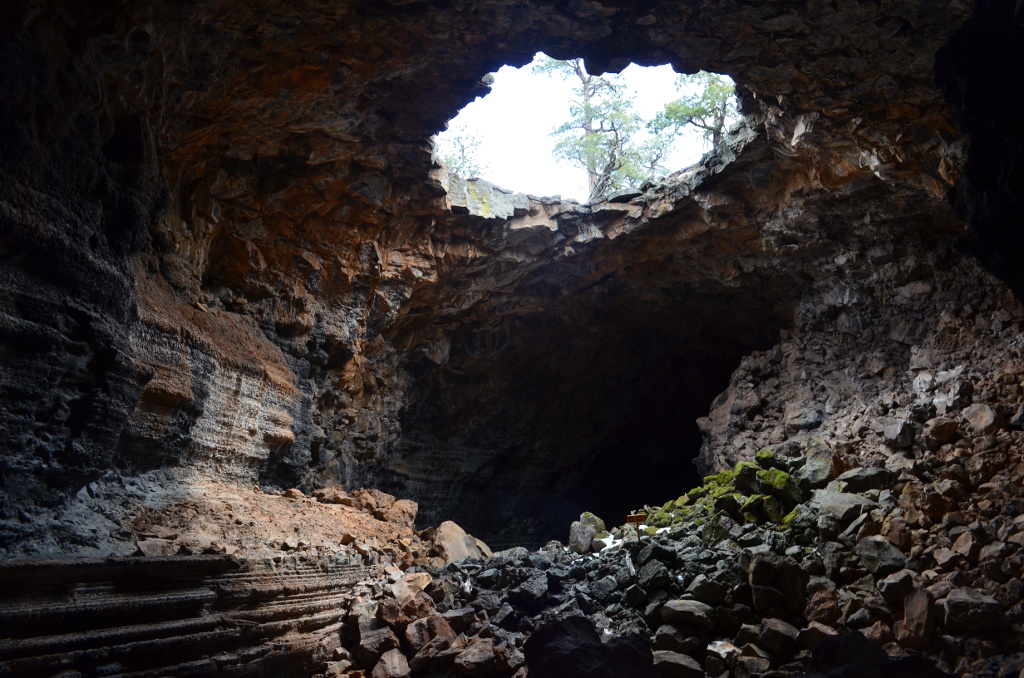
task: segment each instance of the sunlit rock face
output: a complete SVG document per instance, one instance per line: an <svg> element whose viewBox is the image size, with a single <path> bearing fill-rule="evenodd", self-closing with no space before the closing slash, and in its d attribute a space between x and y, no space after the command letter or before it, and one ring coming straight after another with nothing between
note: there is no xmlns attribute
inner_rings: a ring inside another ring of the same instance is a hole
<svg viewBox="0 0 1024 678"><path fill-rule="evenodd" d="M969 4L747 3L583 2L558 6L529 2L247 3L10 4L2 10L0 104L2 238L3 544L26 544L52 528L41 516L106 472L131 474L168 466L262 486L376 485L419 500L424 521L448 516L497 545L558 537L580 505L613 513L689 482L702 439L705 468L724 460L731 435L697 423L745 355L773 347L781 330L895 333L906 314L890 291L921 282L953 296L980 273L960 263L949 245L965 231L945 198L963 168L967 144L933 79L934 55L967 20ZM539 48L556 57L584 56L592 73L636 62L728 73L738 84L748 124L695 175L674 177L627 201L588 206L509 195L490 186L454 183L432 159L429 139L462 105L486 90L480 78L503 63L525 64ZM994 257L1005 241L980 240L981 251ZM933 314L909 295L908 313ZM839 396L850 405L865 396L850 388Z"/></svg>

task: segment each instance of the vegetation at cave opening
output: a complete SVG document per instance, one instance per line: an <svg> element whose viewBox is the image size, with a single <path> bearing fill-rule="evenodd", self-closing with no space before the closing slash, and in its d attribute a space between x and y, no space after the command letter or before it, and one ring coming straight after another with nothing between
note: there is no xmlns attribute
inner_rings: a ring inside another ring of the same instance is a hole
<svg viewBox="0 0 1024 678"><path fill-rule="evenodd" d="M569 79L574 83L569 119L551 133L557 139L553 152L555 156L585 170L588 176L589 202L596 202L619 190L634 188L672 171L664 163L673 144L690 126L698 128L715 149L721 144L727 122L737 117L733 82L724 76L702 71L695 74L677 76L676 89L684 92L696 85L699 89L671 102L651 120L645 120L637 113L620 74L596 75L587 72L582 59L560 60L544 57L534 61L533 72Z"/></svg>
<svg viewBox="0 0 1024 678"><path fill-rule="evenodd" d="M723 144L725 129L739 118L732 81L726 76L702 71L691 75L677 75L667 66L650 68L632 65L619 74L594 75L587 72L582 59L557 60L538 52L531 64L520 69L504 67L490 77L491 93L469 104L435 139L437 154L452 173L465 179L486 178L504 187L538 194L544 191L564 192L586 202L598 202L619 191L635 189L695 161L702 152ZM545 176L550 183L538 181Z"/></svg>

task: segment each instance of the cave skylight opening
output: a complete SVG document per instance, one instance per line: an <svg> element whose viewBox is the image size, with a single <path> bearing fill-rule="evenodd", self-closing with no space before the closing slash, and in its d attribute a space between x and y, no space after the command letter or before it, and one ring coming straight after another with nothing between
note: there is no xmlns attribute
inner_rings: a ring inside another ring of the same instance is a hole
<svg viewBox="0 0 1024 678"><path fill-rule="evenodd" d="M468 104L436 138L437 155L461 178L481 178L507 189L543 196L557 195L589 203L693 165L712 147L716 133L729 128L739 118L731 78L707 72L681 77L669 66L643 67L632 64L619 74L589 75L579 59L558 63L539 52L531 63L517 69L506 65L492 75L491 93Z"/></svg>

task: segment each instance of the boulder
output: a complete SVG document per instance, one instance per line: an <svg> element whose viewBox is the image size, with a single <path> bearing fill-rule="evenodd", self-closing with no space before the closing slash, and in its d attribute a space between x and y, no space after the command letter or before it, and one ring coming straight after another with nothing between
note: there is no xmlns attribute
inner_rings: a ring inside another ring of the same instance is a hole
<svg viewBox="0 0 1024 678"><path fill-rule="evenodd" d="M800 630L782 619L774 618L767 618L762 620L760 628L761 641L764 647L780 658L787 659L792 655L797 645Z"/></svg>
<svg viewBox="0 0 1024 678"><path fill-rule="evenodd" d="M824 420L822 412L818 404L812 401L802 401L787 404L785 408L784 423L786 433L793 434L806 430L819 428Z"/></svg>
<svg viewBox="0 0 1024 678"><path fill-rule="evenodd" d="M880 580L877 585L877 589L884 599L893 607L898 608L903 605L906 598L914 589L914 572L905 569L894 573Z"/></svg>
<svg viewBox="0 0 1024 678"><path fill-rule="evenodd" d="M411 598L415 596L418 592L423 591L432 580L431 575L425 572L418 572L405 574L396 582L391 585L391 591L397 601L402 605Z"/></svg>
<svg viewBox="0 0 1024 678"><path fill-rule="evenodd" d="M667 585L671 580L671 575L665 565L661 562L657 560L651 560L642 567L638 575L638 584L649 592L662 588Z"/></svg>
<svg viewBox="0 0 1024 678"><path fill-rule="evenodd" d="M391 649L383 654L374 667L371 673L371 678L407 678L411 673L409 665L405 656L399 649Z"/></svg>
<svg viewBox="0 0 1024 678"><path fill-rule="evenodd" d="M971 632L998 630L1006 628L1008 621L999 602L975 589L967 587L952 590L942 602L944 610L944 625L947 630L954 631L973 631Z"/></svg>
<svg viewBox="0 0 1024 678"><path fill-rule="evenodd" d="M654 667L663 678L705 678L705 672L697 661L686 655L674 652L661 650L653 652Z"/></svg>
<svg viewBox="0 0 1024 678"><path fill-rule="evenodd" d="M925 423L924 432L925 437L930 447L937 448L942 445L953 441L959 435L959 424L957 420L947 416L947 417L934 418L929 420Z"/></svg>
<svg viewBox="0 0 1024 678"><path fill-rule="evenodd" d="M905 647L913 649L921 649L931 641L935 626L934 600L931 594L925 589L916 589L904 599L904 612L902 620L897 621L894 630L896 640Z"/></svg>
<svg viewBox="0 0 1024 678"><path fill-rule="evenodd" d="M526 579L509 590L509 599L512 603L530 610L539 609L547 598L548 590L548 577L544 571L536 571Z"/></svg>
<svg viewBox="0 0 1024 678"><path fill-rule="evenodd" d="M654 650L665 650L685 654L690 654L700 649L703 645L700 639L687 634L680 629L674 626L666 624L658 628L653 639L652 646Z"/></svg>
<svg viewBox="0 0 1024 678"><path fill-rule="evenodd" d="M385 652L399 647L399 641L389 626L372 615L364 614L359 616L357 623L359 634L359 644L356 651L358 659L365 667L374 666L378 660Z"/></svg>
<svg viewBox="0 0 1024 678"><path fill-rule="evenodd" d="M898 548L882 536L870 536L858 541L855 550L863 566L870 572L878 576L883 577L903 569L906 564L906 557Z"/></svg>
<svg viewBox="0 0 1024 678"><path fill-rule="evenodd" d="M806 628L801 630L797 640L799 647L804 650L813 650L823 640L838 635L838 632L830 626L816 621L811 621Z"/></svg>
<svg viewBox="0 0 1024 678"><path fill-rule="evenodd" d="M428 643L436 638L440 638L446 641L449 646L456 637L456 633L444 618L437 614L432 615L416 620L407 627L405 636L409 646L413 653L417 653Z"/></svg>
<svg viewBox="0 0 1024 678"><path fill-rule="evenodd" d="M724 586L710 579L705 574L699 574L686 589L696 600L709 605L717 605L723 603L726 597L727 592Z"/></svg>
<svg viewBox="0 0 1024 678"><path fill-rule="evenodd" d="M818 622L824 624L835 624L840 618L842 614L839 603L839 599L834 590L817 590L813 595L807 605L806 612L806 618L812 622Z"/></svg>
<svg viewBox="0 0 1024 678"><path fill-rule="evenodd" d="M986 434L994 432L998 427L998 416L995 410L987 404L977 403L967 407L961 411L962 417L979 433Z"/></svg>
<svg viewBox="0 0 1024 678"><path fill-rule="evenodd" d="M957 537L950 548L953 552L962 556L972 562L977 562L981 548L981 544L970 531L965 531Z"/></svg>
<svg viewBox="0 0 1024 678"><path fill-rule="evenodd" d="M837 480L846 483L846 490L855 493L861 493L871 490L881 490L890 487L893 481L893 474L886 469L874 468L854 468L838 476Z"/></svg>
<svg viewBox="0 0 1024 678"><path fill-rule="evenodd" d="M490 549L481 541L469 535L458 525L452 521L444 521L436 530L434 536L434 544L443 555L446 564L459 561L468 558L482 558L492 555Z"/></svg>
<svg viewBox="0 0 1024 678"><path fill-rule="evenodd" d="M493 675L497 659L493 639L476 637L470 640L466 648L459 653L455 660L455 667L458 675L472 677Z"/></svg>
<svg viewBox="0 0 1024 678"><path fill-rule="evenodd" d="M836 459L834 454L825 443L818 439L813 439L808 443L805 453L805 460L803 465L797 473L797 480L807 489L817 489L825 487L835 476Z"/></svg>
<svg viewBox="0 0 1024 678"><path fill-rule="evenodd" d="M914 439L915 431L913 423L907 420L899 420L885 426L883 430L883 438L888 445L894 448L905 448L911 446Z"/></svg>
<svg viewBox="0 0 1024 678"><path fill-rule="evenodd" d="M570 617L546 623L538 628L525 643L524 651L529 678L659 678L659 673L654 669L653 656L648 642L640 636L616 636L603 643L600 636L590 621L583 617Z"/></svg>
<svg viewBox="0 0 1024 678"><path fill-rule="evenodd" d="M693 626L708 629L713 627L713 607L700 602L688 600L672 600L665 603L661 609L661 615L664 622L681 626Z"/></svg>
<svg viewBox="0 0 1024 678"><path fill-rule="evenodd" d="M592 542L598 531L593 526L582 523L578 521L574 521L571 525L569 534L568 547L571 552L581 554L587 554L591 549Z"/></svg>
<svg viewBox="0 0 1024 678"><path fill-rule="evenodd" d="M857 517L863 512L877 507L877 503L857 494L841 492L828 488L814 492L811 503L820 513L831 517L843 524L847 523Z"/></svg>

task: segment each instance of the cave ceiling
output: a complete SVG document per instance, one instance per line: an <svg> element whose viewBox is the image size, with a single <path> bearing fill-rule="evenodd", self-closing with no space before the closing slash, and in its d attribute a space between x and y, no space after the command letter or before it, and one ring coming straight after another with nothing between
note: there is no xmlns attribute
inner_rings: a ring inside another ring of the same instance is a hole
<svg viewBox="0 0 1024 678"><path fill-rule="evenodd" d="M111 467L134 473L175 465L271 486L373 483L420 500L428 519L455 512L469 528L509 540L545 537L553 525L507 527L515 516L548 511L560 520L621 482L656 476L664 491L694 475L690 462L700 442L696 424L744 354L771 345L794 320L802 294L821 283L823 262L879 246L944 252L964 230L945 196L963 172L968 143L935 81L935 54L970 17L968 2L631 2L576 0L565 2L168 2L16 3L4 10L3 144L6 217L5 269L10 340L6 387L26 404L6 413L5 432L20 450L8 465L5 512L66 498ZM692 176L669 178L627 202L585 206L477 186L502 208L469 205L462 185L432 159L430 139L462 106L488 90L482 78L504 64L523 65L540 49L557 58L583 57L590 72L617 71L631 63L727 73L736 82L747 123ZM45 361L24 346L29 329L49 342ZM624 491L606 506L623 511L633 497ZM841 275L869 275L866 258Z"/></svg>

